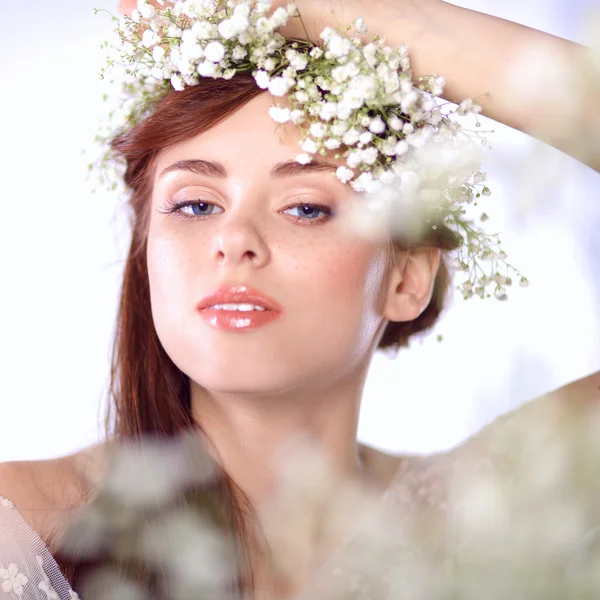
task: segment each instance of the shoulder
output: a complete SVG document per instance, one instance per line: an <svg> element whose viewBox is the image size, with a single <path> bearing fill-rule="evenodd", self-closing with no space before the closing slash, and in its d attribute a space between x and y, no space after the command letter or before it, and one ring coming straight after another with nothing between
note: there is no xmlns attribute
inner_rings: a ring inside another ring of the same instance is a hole
<svg viewBox="0 0 600 600"><path fill-rule="evenodd" d="M98 444L65 456L50 459L15 461L0 463L0 495L10 500L31 528L46 542L58 532L62 532L69 517L93 498L106 472L106 445Z"/></svg>
<svg viewBox="0 0 600 600"><path fill-rule="evenodd" d="M511 462L517 459L521 461L531 458L541 459L541 451L548 453L554 450L568 452L587 440L590 444L596 437L600 426L600 371L532 400L501 416L485 427L458 447L455 452L462 457L477 460L494 461L499 464L507 461ZM528 456L528 451L532 452L533 456Z"/></svg>

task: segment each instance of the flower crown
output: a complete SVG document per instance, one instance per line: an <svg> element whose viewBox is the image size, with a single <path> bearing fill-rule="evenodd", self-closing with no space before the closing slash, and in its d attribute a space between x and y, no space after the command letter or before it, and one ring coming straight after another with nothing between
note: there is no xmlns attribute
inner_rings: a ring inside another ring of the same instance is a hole
<svg viewBox="0 0 600 600"><path fill-rule="evenodd" d="M268 90L275 100L268 113L275 122L296 124L302 133L301 150L296 160L304 165L312 161L314 155L331 153L347 162L336 171L337 179L366 194L356 227L369 235L382 223L406 236L406 222L435 229L442 223L457 233L461 240L453 266L466 276L459 288L464 297L491 297L490 284L497 299L506 300L506 287L513 284L509 272L518 270L508 264L497 234L486 234L467 214L468 205L476 206L479 198L490 194L481 165L479 148L488 146L486 138L477 133L478 146L451 115L477 114L481 108L469 98L453 109L439 98L445 82L441 76L412 78L407 46L396 49L386 46L386 40L376 36L365 45L360 36L368 33L364 20L358 17L343 33L328 27L321 32L319 45L307 40L288 40L277 31L292 18L303 19L293 2L270 13L272 0L179 0L156 8L145 0L138 0L137 9L129 16L112 17L118 24L112 40L103 44L111 50L100 78L110 69L121 68L120 91L115 95L116 107L109 113L108 130L95 139L105 144L117 133L140 122L164 94L198 84L203 77L230 79L237 73L250 72L261 89ZM101 167L119 168L119 159L107 149L100 162ZM527 286L527 278L520 277L520 285Z"/></svg>

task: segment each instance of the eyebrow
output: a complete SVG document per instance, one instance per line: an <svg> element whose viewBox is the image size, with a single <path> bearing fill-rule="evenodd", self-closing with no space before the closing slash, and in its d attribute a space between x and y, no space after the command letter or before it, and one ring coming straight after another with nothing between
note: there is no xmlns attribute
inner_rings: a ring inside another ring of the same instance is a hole
<svg viewBox="0 0 600 600"><path fill-rule="evenodd" d="M304 164L299 163L295 160L290 160L277 163L270 172L271 177L278 179L292 176L323 172L335 172L339 166L328 162L313 159L312 163ZM165 176L167 173L177 171L186 171L205 176L226 179L228 175L226 168L221 163L199 159L190 159L177 162L165 168L160 174L159 179Z"/></svg>

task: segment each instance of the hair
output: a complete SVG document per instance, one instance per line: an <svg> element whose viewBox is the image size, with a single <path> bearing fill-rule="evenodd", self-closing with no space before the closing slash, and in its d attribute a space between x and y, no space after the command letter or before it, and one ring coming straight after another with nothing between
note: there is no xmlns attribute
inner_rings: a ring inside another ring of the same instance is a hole
<svg viewBox="0 0 600 600"><path fill-rule="evenodd" d="M189 378L174 364L160 343L152 320L146 254L150 215L150 197L152 189L152 175L156 157L161 150L207 131L263 92L250 74L238 74L230 80L201 78L201 83L179 92L170 92L156 102L140 122L118 134L111 142L111 149L126 162L124 181L131 192L128 203L130 211L131 241L125 264L112 351L109 391L109 408L105 421L106 439L139 442L148 435L165 440L193 430L206 434L192 416ZM219 476L204 490L188 490L180 500L183 505L196 505L203 515L218 525L235 544L240 574L233 587L234 597L251 598L254 584L248 546L252 533L248 525L248 516L253 512L250 502L224 469L219 467ZM443 251L430 302L419 317L409 322L389 322L379 341L377 349L396 351L407 346L411 337L432 327L443 309L450 282L445 251L457 249L459 241L455 233L442 225L429 231L420 244L439 248ZM92 564L83 557L67 557L59 553L56 560L75 590L85 582L84 576L97 561ZM141 575L136 572L136 578L157 591L160 587L156 582L157 574L146 571ZM395 247L404 248L398 241Z"/></svg>

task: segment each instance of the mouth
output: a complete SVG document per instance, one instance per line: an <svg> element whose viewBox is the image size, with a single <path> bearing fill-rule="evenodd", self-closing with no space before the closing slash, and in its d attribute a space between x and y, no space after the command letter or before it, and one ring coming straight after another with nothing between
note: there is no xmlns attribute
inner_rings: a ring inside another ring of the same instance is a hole
<svg viewBox="0 0 600 600"><path fill-rule="evenodd" d="M245 285L239 284L224 286L200 302L197 309L204 322L213 328L232 331L240 331L254 329L267 325L281 316L283 311L281 305L275 300L264 294Z"/></svg>
<svg viewBox="0 0 600 600"><path fill-rule="evenodd" d="M281 313L267 309L263 307L254 309L241 308L242 305L218 305L214 306L208 306L198 311L200 316L205 323L215 329L227 331L243 331L256 329L264 326L272 322L280 317Z"/></svg>

